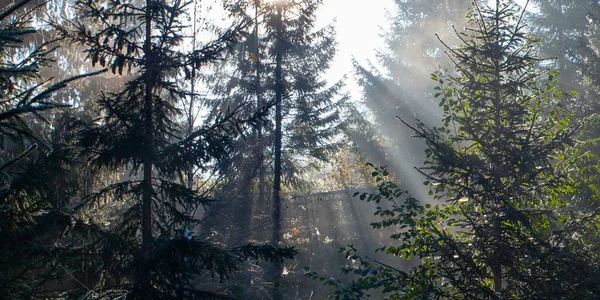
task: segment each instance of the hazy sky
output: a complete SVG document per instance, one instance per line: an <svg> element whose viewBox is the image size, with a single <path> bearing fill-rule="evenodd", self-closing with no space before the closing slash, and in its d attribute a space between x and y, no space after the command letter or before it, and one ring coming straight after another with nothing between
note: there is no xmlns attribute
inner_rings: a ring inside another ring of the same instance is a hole
<svg viewBox="0 0 600 300"><path fill-rule="evenodd" d="M380 37L381 32L380 27L385 27L387 21L386 14L386 9L392 9L393 5L391 0L374 0L370 1L358 0L324 0L324 4L319 11L318 16L319 20L317 26L323 26L335 21L337 31L338 51L337 56L328 75L330 82L336 81L340 79L346 74L348 74L347 86L354 96L359 92L352 77L353 70L351 60L353 56L360 62L364 64L370 59L374 61L375 55L375 50L381 46L382 39Z"/></svg>
<svg viewBox="0 0 600 300"><path fill-rule="evenodd" d="M360 90L353 79L353 71L351 61L352 57L356 58L362 65L366 64L368 60L375 62L375 55L376 49L381 47L382 40L380 36L382 32L380 27L387 28L387 11L393 11L394 7L392 0L324 0L324 5L319 9L317 27L324 26L336 20L337 37L338 45L337 56L328 73L328 81L334 82L340 79L347 74L347 86L353 97L359 97ZM527 0L515 0L520 5L524 5ZM529 9L536 10L530 5Z"/></svg>

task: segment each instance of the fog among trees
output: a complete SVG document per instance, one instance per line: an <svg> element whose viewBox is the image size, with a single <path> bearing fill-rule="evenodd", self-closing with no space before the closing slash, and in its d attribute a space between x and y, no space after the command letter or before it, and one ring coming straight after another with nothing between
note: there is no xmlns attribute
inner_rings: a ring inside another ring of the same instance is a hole
<svg viewBox="0 0 600 300"><path fill-rule="evenodd" d="M46 1L0 1L0 299L600 299L600 197L599 124L600 6L597 1L425 0L392 0L384 22L366 16L352 21L370 29L375 21L385 25L367 33L383 43L370 45L376 58L341 61L339 53L353 53L338 39L339 23L322 21L329 0L80 0ZM340 76L341 64L352 65L351 71Z"/></svg>

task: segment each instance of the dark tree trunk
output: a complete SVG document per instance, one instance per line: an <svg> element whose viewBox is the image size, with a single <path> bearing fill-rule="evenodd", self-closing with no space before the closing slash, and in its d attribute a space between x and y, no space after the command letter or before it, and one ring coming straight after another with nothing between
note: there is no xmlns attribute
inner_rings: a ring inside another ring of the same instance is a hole
<svg viewBox="0 0 600 300"><path fill-rule="evenodd" d="M503 237L502 234L501 210L502 202L497 199L494 199L495 203L493 203L495 219L493 223L494 237L496 245L495 244L494 254L495 258L491 266L494 283L494 290L501 300L502 296L502 266L503 264L501 252L503 243L502 242ZM501 112L502 108L502 96L500 95L502 78L501 74L500 57L494 60L495 73L494 75L496 82L494 89L494 96L492 104L495 108L495 112L494 123L498 131L497 134L500 134L503 129ZM499 12L500 5L500 1L496 0L496 16L495 23L498 29L500 25ZM499 31L497 32L495 44L499 46L501 38ZM502 186L502 180L499 178L495 178L494 181L496 186Z"/></svg>
<svg viewBox="0 0 600 300"><path fill-rule="evenodd" d="M192 68L191 72L190 85L190 100L188 109L187 122L187 130L186 134L189 136L193 133L194 129L195 117L193 111L195 96L195 86L196 68ZM197 6L196 1L193 1L194 9L193 7L192 43L192 51L196 51L196 35L197 27L196 29L197 15ZM186 171L186 184L189 189L193 189L194 183L194 177L195 171L193 167L189 167Z"/></svg>
<svg viewBox="0 0 600 300"><path fill-rule="evenodd" d="M282 33L283 29L282 18L282 8L280 4L277 5L277 14L276 33L277 37L276 56L275 83L276 100L275 115L274 168L273 193L273 228L271 241L273 246L278 246L280 234L281 218L280 198L281 180L281 176L282 128L282 108L283 94L282 71L282 58L283 54L282 43ZM282 262L275 262L274 270L273 293L273 299L281 299L281 292L280 287Z"/></svg>
<svg viewBox="0 0 600 300"><path fill-rule="evenodd" d="M265 183L264 160L264 145L262 127L262 125L257 128L257 157L256 167L258 168L258 199L257 203L263 204L265 199ZM255 85L256 99L256 105L257 109L262 109L263 103L261 96L260 69L260 50L259 25L258 18L260 5L258 0L254 0L255 8L255 56L256 62L255 69L256 75Z"/></svg>
<svg viewBox="0 0 600 300"><path fill-rule="evenodd" d="M153 97L152 93L154 82L153 74L154 64L154 56L152 52L151 34L152 26L152 21L151 0L146 0L146 7L145 17L146 25L146 34L144 48L144 52L146 59L145 68L144 121L144 136L146 151L145 157L143 163L143 183L142 206L142 254L143 262L141 278L142 291L145 299L151 299L150 290L151 287L149 261L151 256L152 246L152 198L153 194L152 179L154 138L153 133Z"/></svg>

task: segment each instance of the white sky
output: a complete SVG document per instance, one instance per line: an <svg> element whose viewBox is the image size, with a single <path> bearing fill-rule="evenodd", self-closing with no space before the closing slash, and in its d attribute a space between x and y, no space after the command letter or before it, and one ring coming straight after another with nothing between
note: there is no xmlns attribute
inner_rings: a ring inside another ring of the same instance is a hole
<svg viewBox="0 0 600 300"><path fill-rule="evenodd" d="M346 85L353 98L360 98L360 90L353 78L353 69L351 61L353 57L360 63L364 65L370 60L376 64L376 49L381 48L383 41L380 36L382 32L381 27L385 30L387 26L387 12L394 10L393 0L324 0L324 5L317 11L317 28L330 24L335 20L338 46L337 55L330 69L327 73L327 78L330 83L338 81L345 75L347 76ZM520 5L524 5L527 0L515 0ZM530 5L529 9L535 9Z"/></svg>
<svg viewBox="0 0 600 300"><path fill-rule="evenodd" d="M381 47L382 40L380 36L381 32L380 27L386 28L387 19L386 14L386 10L394 9L392 0L324 0L324 5L319 9L317 27L324 26L336 20L335 25L337 32L337 38L338 46L337 55L328 74L328 79L331 83L337 81L347 74L346 84L353 97L358 97L359 90L355 82L352 77L353 71L351 61L352 57L356 58L361 64L365 64L369 60L375 61L375 50Z"/></svg>

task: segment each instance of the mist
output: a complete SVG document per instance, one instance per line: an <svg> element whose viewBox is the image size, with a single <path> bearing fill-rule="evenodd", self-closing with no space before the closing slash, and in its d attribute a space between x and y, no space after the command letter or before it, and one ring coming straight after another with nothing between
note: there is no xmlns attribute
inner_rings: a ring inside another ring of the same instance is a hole
<svg viewBox="0 0 600 300"><path fill-rule="evenodd" d="M435 300L475 296L492 299L512 295L594 295L595 254L597 207L596 121L598 88L598 3L591 1L477 1L437 0L419 1L389 0L368 4L363 1L315 0L279 1L110 1L26 1L22 4L1 0L0 25L12 37L0 38L0 90L3 101L0 121L2 187L0 232L7 255L0 265L7 275L1 282L15 299L55 297L161 299L232 297L236 299L294 299L412 297L433 293ZM589 278L588 287L553 290L536 279L535 272L567 282ZM563 276L572 269L542 255L555 251L582 270L570 279ZM519 257L520 265L512 265L507 257ZM581 247L588 258L573 254Z"/></svg>

